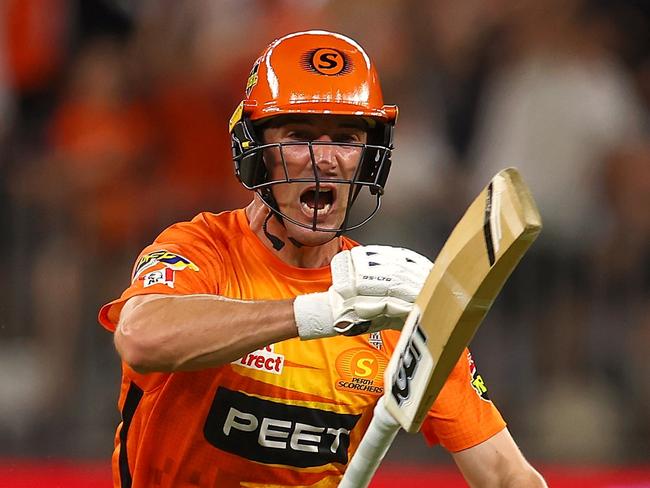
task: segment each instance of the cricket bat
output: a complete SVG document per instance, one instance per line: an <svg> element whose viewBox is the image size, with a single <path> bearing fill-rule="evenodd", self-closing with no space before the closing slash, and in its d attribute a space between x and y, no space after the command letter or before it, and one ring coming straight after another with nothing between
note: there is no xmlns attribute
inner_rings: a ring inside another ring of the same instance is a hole
<svg viewBox="0 0 650 488"><path fill-rule="evenodd" d="M529 190L516 169L509 168L499 172L475 199L454 229L436 259L433 267L405 323L395 350L387 366L384 378L385 392L375 408L372 421L349 465L339 486L346 488L366 487L369 483L400 427L409 432L417 432L450 373L511 273L542 228L539 212Z"/></svg>

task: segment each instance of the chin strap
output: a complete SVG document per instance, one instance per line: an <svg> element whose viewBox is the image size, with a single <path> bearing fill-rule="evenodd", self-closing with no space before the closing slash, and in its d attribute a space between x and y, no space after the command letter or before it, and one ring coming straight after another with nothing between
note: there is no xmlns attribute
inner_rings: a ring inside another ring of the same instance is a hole
<svg viewBox="0 0 650 488"><path fill-rule="evenodd" d="M281 250L286 244L279 238L268 231L268 223L270 219L275 213L270 210L263 223L263 231L265 236L271 243L274 249L277 251Z"/></svg>
<svg viewBox="0 0 650 488"><path fill-rule="evenodd" d="M282 249L285 245L284 241L283 241L278 237L270 233L268 229L268 223L272 216L276 217L283 226L284 224L280 216L279 216L274 212L270 211L267 215L264 221L263 226L263 231L265 236L271 243L274 249L278 251ZM288 237L288 239L295 247L299 248L304 247L302 243L292 237Z"/></svg>

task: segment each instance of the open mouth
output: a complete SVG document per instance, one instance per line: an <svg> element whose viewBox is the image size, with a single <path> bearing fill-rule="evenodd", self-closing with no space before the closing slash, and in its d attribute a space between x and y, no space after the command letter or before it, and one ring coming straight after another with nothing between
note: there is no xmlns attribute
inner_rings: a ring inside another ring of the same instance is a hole
<svg viewBox="0 0 650 488"><path fill-rule="evenodd" d="M301 193L300 198L301 207L308 216L313 216L315 211L318 216L325 215L331 210L336 196L334 187L326 187L321 184L319 191L317 192L315 187L308 188Z"/></svg>

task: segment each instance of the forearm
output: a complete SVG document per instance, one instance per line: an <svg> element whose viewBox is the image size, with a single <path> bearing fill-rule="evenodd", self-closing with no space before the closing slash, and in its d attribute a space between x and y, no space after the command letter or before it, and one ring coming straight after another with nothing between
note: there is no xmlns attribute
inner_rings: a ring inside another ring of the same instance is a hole
<svg viewBox="0 0 650 488"><path fill-rule="evenodd" d="M471 448L451 454L453 458L470 487L527 488L545 488L546 484L541 475L528 463L515 443L507 428L481 443Z"/></svg>
<svg viewBox="0 0 650 488"><path fill-rule="evenodd" d="M473 472L469 472L461 470L469 486L473 488L479 488L488 486L498 488L548 488L543 478L533 467L526 463L517 467L507 466L498 467L489 472L482 468L478 468Z"/></svg>
<svg viewBox="0 0 650 488"><path fill-rule="evenodd" d="M219 366L240 358L247 353L267 345L298 336L293 313L292 300L264 301L243 301L226 299L215 295L190 295L180 296L158 295L132 297L123 308L115 335L115 345L122 359L136 371L142 373L158 371L187 371Z"/></svg>

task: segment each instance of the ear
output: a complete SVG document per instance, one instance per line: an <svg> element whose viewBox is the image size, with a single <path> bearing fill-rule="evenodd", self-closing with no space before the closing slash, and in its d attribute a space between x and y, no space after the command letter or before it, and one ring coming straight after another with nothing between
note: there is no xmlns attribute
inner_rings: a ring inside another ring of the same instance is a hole
<svg viewBox="0 0 650 488"><path fill-rule="evenodd" d="M231 131L231 143L235 173L240 182L248 189L253 189L257 186L267 181L267 170L263 160L263 151L259 149L260 144L252 123L249 118L243 118L235 123Z"/></svg>

